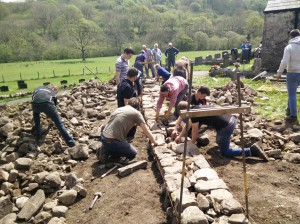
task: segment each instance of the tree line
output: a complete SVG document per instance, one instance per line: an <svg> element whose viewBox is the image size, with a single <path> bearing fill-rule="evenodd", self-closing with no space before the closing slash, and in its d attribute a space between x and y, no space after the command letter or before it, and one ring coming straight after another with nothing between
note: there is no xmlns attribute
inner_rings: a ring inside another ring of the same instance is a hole
<svg viewBox="0 0 300 224"><path fill-rule="evenodd" d="M173 42L173 45L183 51L215 50L239 48L242 41L246 39L246 36L250 36L252 45L257 46L261 40L263 25L263 12L268 0L144 0L39 0L35 1L29 0L23 3L0 3L0 62L64 59L77 58L97 57L119 55L125 47L130 46L136 51L140 51L142 43L152 48L154 43L158 43L162 50L166 49L168 42Z"/></svg>

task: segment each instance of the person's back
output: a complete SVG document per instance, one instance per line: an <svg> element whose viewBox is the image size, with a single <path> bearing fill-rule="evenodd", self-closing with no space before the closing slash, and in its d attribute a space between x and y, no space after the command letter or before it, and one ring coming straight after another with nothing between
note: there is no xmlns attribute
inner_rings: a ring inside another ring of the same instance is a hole
<svg viewBox="0 0 300 224"><path fill-rule="evenodd" d="M52 89L49 88L44 86L40 86L35 89L32 98L32 102L35 103L47 103L45 102L51 103L55 103L56 100L55 93Z"/></svg>
<svg viewBox="0 0 300 224"><path fill-rule="evenodd" d="M218 131L226 127L228 124L232 115L227 114L225 115L212 116L206 117L199 117L191 118L192 122L192 123L196 122L200 122L198 123L203 124L214 127L217 131Z"/></svg>
<svg viewBox="0 0 300 224"><path fill-rule="evenodd" d="M127 135L131 128L135 126L136 124L139 125L142 123L145 123L144 119L142 115L139 111L135 109L131 106L127 105L128 106L121 107L115 110L111 116L111 117L108 123L103 131L103 135L107 138L112 138L117 139L121 141L126 141L127 139Z"/></svg>

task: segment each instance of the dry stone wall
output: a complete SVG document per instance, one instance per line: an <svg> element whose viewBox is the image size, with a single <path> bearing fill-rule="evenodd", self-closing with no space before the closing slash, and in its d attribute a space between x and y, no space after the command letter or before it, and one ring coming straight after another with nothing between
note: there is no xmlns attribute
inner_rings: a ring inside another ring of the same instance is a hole
<svg viewBox="0 0 300 224"><path fill-rule="evenodd" d="M181 214L181 223L199 223L203 224L214 223L248 223L243 212L243 209L240 203L234 199L226 184L211 167L204 157L200 153L198 147L193 144L187 144L187 156L185 170L184 184L182 206L182 210L179 212L180 196L180 191L182 172L182 162L183 143L179 144L172 142L160 146L154 147L152 151L157 163L157 166L165 182L165 193L170 196L171 203L173 206L173 210L166 201L167 212L172 214L171 222L176 223L176 217ZM167 131L161 122L155 123L155 114L152 109L157 101L158 96L157 92L158 86L153 82L147 81L145 85L144 92L142 99L144 112L146 120L152 132L156 133L155 136L157 140L167 139ZM168 108L161 108L163 110Z"/></svg>

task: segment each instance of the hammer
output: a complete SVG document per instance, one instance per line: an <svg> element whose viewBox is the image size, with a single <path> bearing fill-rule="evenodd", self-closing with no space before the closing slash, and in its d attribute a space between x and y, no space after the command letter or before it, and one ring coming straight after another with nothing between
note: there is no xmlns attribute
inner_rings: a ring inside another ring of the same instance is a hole
<svg viewBox="0 0 300 224"><path fill-rule="evenodd" d="M102 196L102 193L100 192L95 192L94 194L94 198L89 207L89 209L90 211L93 207L97 199Z"/></svg>
<svg viewBox="0 0 300 224"><path fill-rule="evenodd" d="M121 167L123 165L116 163L114 163L114 166L105 173L101 175L100 179L101 177L101 179L108 175L110 173L118 167Z"/></svg>

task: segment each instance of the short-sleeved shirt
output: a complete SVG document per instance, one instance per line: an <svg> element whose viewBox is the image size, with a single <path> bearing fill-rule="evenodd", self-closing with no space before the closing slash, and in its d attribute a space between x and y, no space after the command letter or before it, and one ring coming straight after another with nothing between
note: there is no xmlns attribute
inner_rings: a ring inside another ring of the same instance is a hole
<svg viewBox="0 0 300 224"><path fill-rule="evenodd" d="M117 97L118 107L121 107L125 106L124 101L124 99L129 99L133 97L136 97L136 92L135 94L133 83L129 80L127 79L123 79L118 86L117 91Z"/></svg>
<svg viewBox="0 0 300 224"><path fill-rule="evenodd" d="M120 82L123 79L125 79L128 71L129 69L129 61L124 58L122 54L116 61L115 68L117 72L120 72Z"/></svg>
<svg viewBox="0 0 300 224"><path fill-rule="evenodd" d="M140 53L140 54L136 56L135 62L144 62L146 58L145 54L144 53Z"/></svg>
<svg viewBox="0 0 300 224"><path fill-rule="evenodd" d="M130 129L136 125L140 125L144 123L145 125L145 120L140 112L129 105L126 105L126 106L116 109L112 114L108 123L105 127L103 131L103 133L104 137L109 138L117 139L120 141L126 141L127 139L127 135Z"/></svg>
<svg viewBox="0 0 300 224"><path fill-rule="evenodd" d="M214 116L204 117L197 117L191 118L192 123L196 123L199 122L199 125L204 124L208 126L212 126L213 127L218 131L226 127L229 123L230 119L232 115L227 114L225 115Z"/></svg>
<svg viewBox="0 0 300 224"><path fill-rule="evenodd" d="M42 103L49 103L56 104L56 96L53 90L44 86L40 86L35 89L32 98L32 103L37 103L35 104Z"/></svg>
<svg viewBox="0 0 300 224"><path fill-rule="evenodd" d="M157 73L159 77L160 76L165 80L169 79L171 75L171 73L167 71L167 70L162 67L160 67L157 69Z"/></svg>
<svg viewBox="0 0 300 224"><path fill-rule="evenodd" d="M207 103L206 104L206 99L198 99L197 101L195 94L192 94L191 99L191 103L189 104L194 105L206 105Z"/></svg>
<svg viewBox="0 0 300 224"><path fill-rule="evenodd" d="M153 57L152 59L153 53L151 50L152 49L146 48L145 53L146 57L146 61L152 61Z"/></svg>

